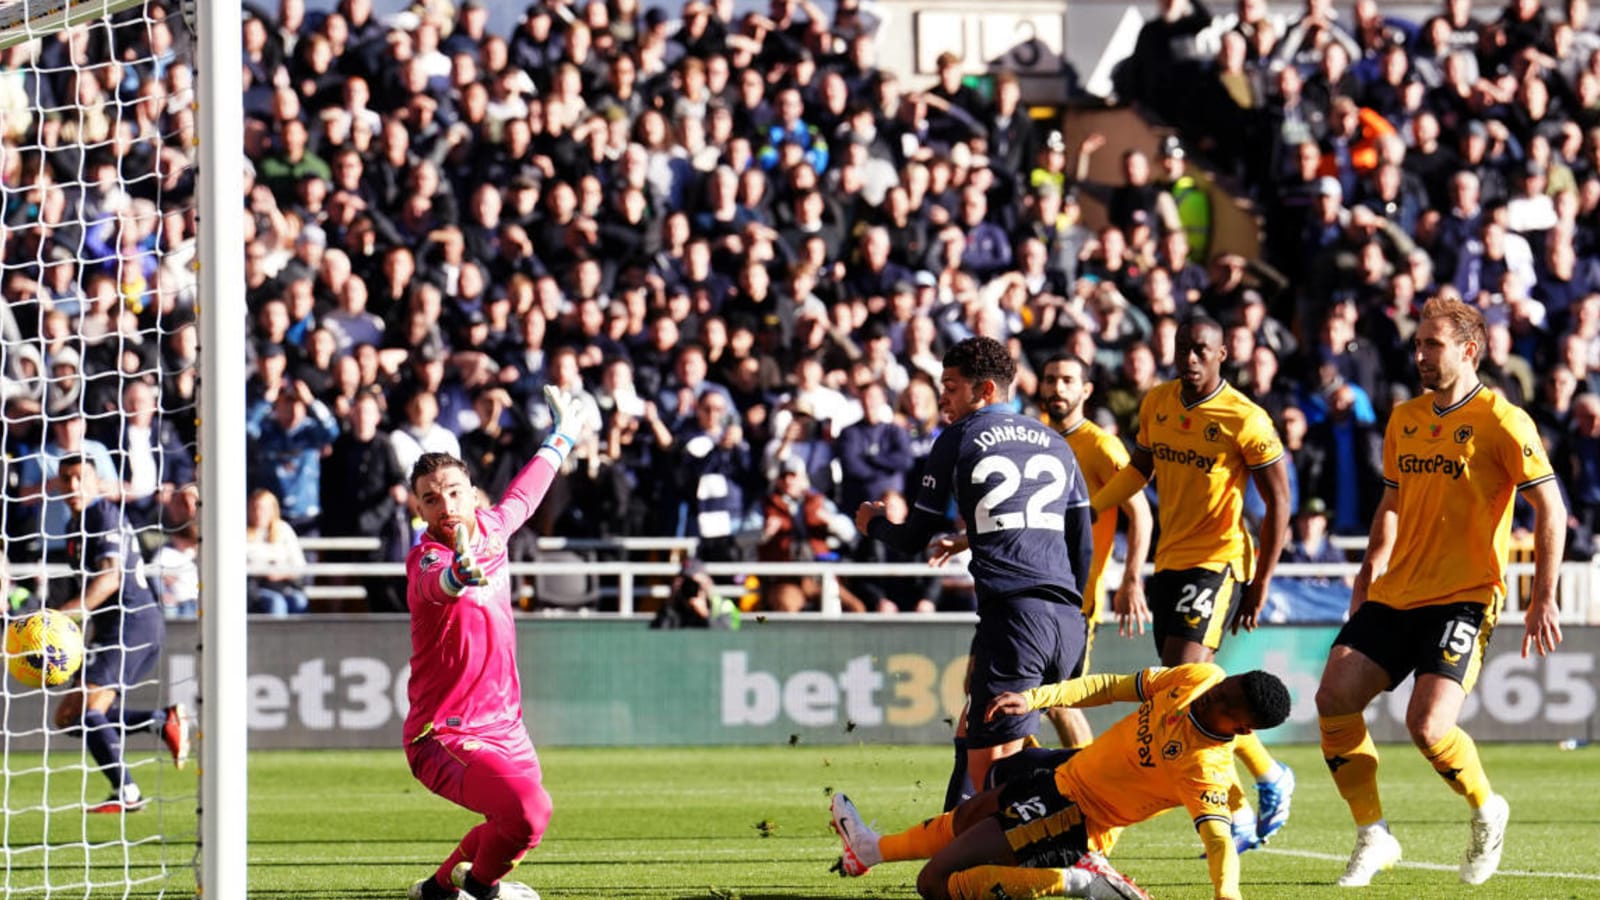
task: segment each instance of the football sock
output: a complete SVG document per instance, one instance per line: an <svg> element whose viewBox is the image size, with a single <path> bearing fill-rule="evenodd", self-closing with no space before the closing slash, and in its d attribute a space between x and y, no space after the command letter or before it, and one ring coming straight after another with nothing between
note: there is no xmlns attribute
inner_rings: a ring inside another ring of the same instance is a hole
<svg viewBox="0 0 1600 900"><path fill-rule="evenodd" d="M1454 791L1466 798L1470 806L1475 809L1481 807L1489 798L1492 792L1473 739L1460 726L1455 726L1438 742L1422 751L1426 758Z"/></svg>
<svg viewBox="0 0 1600 900"><path fill-rule="evenodd" d="M158 732L166 722L166 710L127 710L118 702L113 704L104 712L109 722L121 722L126 731L141 731Z"/></svg>
<svg viewBox="0 0 1600 900"><path fill-rule="evenodd" d="M1054 896L1067 896L1066 871L1057 869L1024 868L1013 866L983 865L953 873L947 880L947 889L952 900L991 900L996 897L1006 897L1015 900Z"/></svg>
<svg viewBox="0 0 1600 900"><path fill-rule="evenodd" d="M459 893L453 886L447 887L441 884L436 875L423 883L422 892L423 900L457 900Z"/></svg>
<svg viewBox="0 0 1600 900"><path fill-rule="evenodd" d="M1341 716L1319 717L1322 753L1341 796L1345 799L1358 826L1371 825L1384 819L1377 781L1378 754L1361 712Z"/></svg>
<svg viewBox="0 0 1600 900"><path fill-rule="evenodd" d="M946 812L896 834L887 834L879 837L879 849L884 861L898 861L930 858L954 839L953 813Z"/></svg>
<svg viewBox="0 0 1600 900"><path fill-rule="evenodd" d="M1267 781L1269 775L1274 774L1274 760L1258 736L1253 733L1234 737L1234 754L1241 760L1256 782Z"/></svg>
<svg viewBox="0 0 1600 900"><path fill-rule="evenodd" d="M462 890L477 900L492 900L499 897L500 889L498 881L490 886L478 881L470 871L465 877Z"/></svg>
<svg viewBox="0 0 1600 900"><path fill-rule="evenodd" d="M111 782L113 789L119 792L129 780L126 768L123 764L119 729L109 721L104 713L96 710L85 710L82 715L84 738L89 751L101 769Z"/></svg>
<svg viewBox="0 0 1600 900"><path fill-rule="evenodd" d="M442 884L452 884L452 875L456 866L464 862L471 862L475 856L475 851L477 844L477 835L480 830L488 827L487 823L483 823L470 830L462 840L436 871L434 877L435 881Z"/></svg>
<svg viewBox="0 0 1600 900"><path fill-rule="evenodd" d="M968 750L966 737L953 737L955 756L954 766L947 787L943 809L948 812L973 795L974 791L969 778L967 764Z"/></svg>

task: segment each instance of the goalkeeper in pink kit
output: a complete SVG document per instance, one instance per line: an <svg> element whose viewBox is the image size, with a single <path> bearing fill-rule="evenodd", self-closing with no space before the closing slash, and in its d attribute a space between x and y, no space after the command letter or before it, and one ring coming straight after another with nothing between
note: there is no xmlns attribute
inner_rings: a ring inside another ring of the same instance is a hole
<svg viewBox="0 0 1600 900"><path fill-rule="evenodd" d="M508 577L507 540L534 512L571 449L581 424L557 390L544 388L554 420L551 434L492 509L479 510L478 493L461 461L446 453L425 453L411 470L411 488L428 530L407 558L408 602L411 617L410 708L404 727L407 759L414 776L431 791L486 818L469 831L432 876L411 886L410 900L537 900L539 894L523 884L501 880L541 839L551 816L551 799L542 784L540 764L522 719L520 681L516 665L514 616Z"/></svg>

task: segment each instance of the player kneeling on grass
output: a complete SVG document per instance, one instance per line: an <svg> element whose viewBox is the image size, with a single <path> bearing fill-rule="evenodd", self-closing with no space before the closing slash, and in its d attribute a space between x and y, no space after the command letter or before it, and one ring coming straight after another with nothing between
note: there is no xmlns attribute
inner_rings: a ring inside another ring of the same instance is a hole
<svg viewBox="0 0 1600 900"><path fill-rule="evenodd" d="M997 697L987 707L985 717L1022 714L1050 706L1095 706L1117 701L1138 702L1141 706L1053 771L1031 775L977 795L951 811L899 833L878 836L863 821L848 798L838 793L832 799L833 826L844 842L840 873L856 877L883 861L930 859L918 876L918 893L929 900L1059 896L1102 898L1139 898L1148 896L1102 857L1117 830L1179 805L1188 810L1203 841L1216 898L1240 898L1239 858L1230 834L1229 793L1233 737L1280 725L1290 713L1290 693L1277 677L1261 670L1229 677L1215 664L1197 663L1166 669L1150 668L1131 675L1093 675Z"/></svg>
<svg viewBox="0 0 1600 900"><path fill-rule="evenodd" d="M404 728L407 758L415 778L435 793L485 817L485 821L468 832L432 876L411 886L409 900L537 900L538 894L526 885L501 880L541 839L551 816L551 799L542 785L540 764L522 719L520 681L516 664L514 614L508 577L507 540L532 516L583 428L560 393L547 386L544 392L554 420L551 434L492 509L479 510L476 491L461 460L443 453L424 453L412 470L410 483L428 530L406 560L412 637L410 709Z"/></svg>

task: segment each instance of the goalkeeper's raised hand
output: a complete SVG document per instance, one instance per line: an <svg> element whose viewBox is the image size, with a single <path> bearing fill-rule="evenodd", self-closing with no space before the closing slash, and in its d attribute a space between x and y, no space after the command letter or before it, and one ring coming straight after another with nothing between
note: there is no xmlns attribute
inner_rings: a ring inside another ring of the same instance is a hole
<svg viewBox="0 0 1600 900"><path fill-rule="evenodd" d="M459 596L469 587L478 587L489 583L482 567L471 550L468 530L466 524L457 524L454 534L454 558L441 577L442 585L447 592L454 596Z"/></svg>
<svg viewBox="0 0 1600 900"><path fill-rule="evenodd" d="M542 446L553 449L564 459L572 450L585 427L581 408L571 395L563 392L552 385L547 385L542 389L552 417L551 431Z"/></svg>

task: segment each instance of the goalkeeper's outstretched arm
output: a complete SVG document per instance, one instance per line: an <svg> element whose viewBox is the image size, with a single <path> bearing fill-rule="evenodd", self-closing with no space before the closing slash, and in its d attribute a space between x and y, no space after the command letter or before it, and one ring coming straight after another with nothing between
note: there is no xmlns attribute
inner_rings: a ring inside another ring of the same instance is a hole
<svg viewBox="0 0 1600 900"><path fill-rule="evenodd" d="M513 480L495 508L495 512L501 516L506 534L514 532L532 516L579 438L584 435L589 425L571 397L547 384L543 392L553 420L550 433L539 449Z"/></svg>

